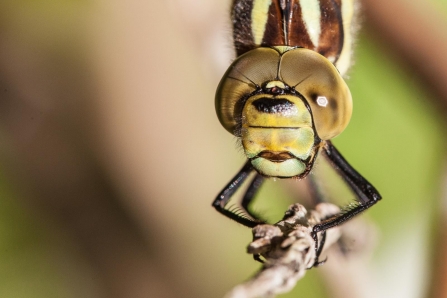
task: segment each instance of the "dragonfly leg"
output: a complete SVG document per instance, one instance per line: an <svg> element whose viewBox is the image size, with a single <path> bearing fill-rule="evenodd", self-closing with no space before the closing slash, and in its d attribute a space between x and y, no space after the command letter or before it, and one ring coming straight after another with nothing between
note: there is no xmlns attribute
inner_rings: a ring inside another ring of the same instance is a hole
<svg viewBox="0 0 447 298"><path fill-rule="evenodd" d="M317 242L316 243L315 251L316 250L315 260L313 264L310 268L307 268L308 270L314 267L317 267L324 264L327 260L327 256L323 261L318 260L324 248L325 243L326 239L326 231L322 231L322 234L321 241L319 244L319 246Z"/></svg>
<svg viewBox="0 0 447 298"><path fill-rule="evenodd" d="M339 225L357 215L377 203L381 198L381 197L377 190L349 164L332 144L329 140L324 147L324 152L329 160L345 181L356 196L356 204L348 206L339 214L324 220L313 227L312 236L316 244L315 249L318 253L318 242L317 233Z"/></svg>
<svg viewBox="0 0 447 298"><path fill-rule="evenodd" d="M231 210L225 209L225 207L233 195L237 191L253 170L253 168L249 160L243 167L225 187L219 194L213 202L212 205L217 211L231 219L239 223L248 227L252 228L259 223L248 218L243 215L238 213Z"/></svg>
<svg viewBox="0 0 447 298"><path fill-rule="evenodd" d="M259 223L265 223L265 219L264 221L261 216L250 210L250 206L254 198L265 180L265 178L261 175L257 173L251 182L242 200L241 205L242 209L249 215Z"/></svg>

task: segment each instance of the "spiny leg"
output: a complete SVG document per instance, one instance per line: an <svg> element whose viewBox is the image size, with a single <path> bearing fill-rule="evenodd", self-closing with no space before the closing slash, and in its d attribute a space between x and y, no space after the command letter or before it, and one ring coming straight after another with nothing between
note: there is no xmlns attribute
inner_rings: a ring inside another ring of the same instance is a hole
<svg viewBox="0 0 447 298"><path fill-rule="evenodd" d="M309 175L306 180L308 185L311 199L314 207L318 204L321 203L327 202L327 200L324 195L319 186L316 177L313 175ZM317 267L323 264L327 261L327 257L325 260L321 261L320 262L319 258L324 248L326 237L326 232L324 231L323 230L321 240L319 244L320 245L316 244L316 252L315 261L311 268L307 268L310 269L313 267Z"/></svg>
<svg viewBox="0 0 447 298"><path fill-rule="evenodd" d="M318 182L317 176L313 175L309 175L306 180L309 190L311 201L314 207L318 204L330 201L327 197L323 192ZM318 250L316 254L316 260L314 264L310 268L319 266L325 263L328 259L326 256L325 260L321 261L319 259L324 248L326 235L326 231L322 232L321 240L319 243ZM337 244L341 252L345 255L347 254L346 248L346 244L344 242L344 238L342 234L340 238L337 242ZM325 218L321 219L324 220Z"/></svg>
<svg viewBox="0 0 447 298"><path fill-rule="evenodd" d="M357 203L353 207L349 206L339 214L324 220L313 227L312 236L315 241L315 248L317 254L319 249L318 242L317 233L341 224L377 203L381 198L381 197L377 190L349 164L332 144L330 141L327 141L324 147L324 152L333 166L355 194ZM318 263L318 256L315 261Z"/></svg>
<svg viewBox="0 0 447 298"><path fill-rule="evenodd" d="M324 264L327 260L327 257L322 261L319 260L319 258L324 248L324 247L326 240L326 231L322 231L321 242L318 244L319 243L315 242L315 251L316 252L314 262L311 267L307 268L307 270L308 270L314 267L317 267Z"/></svg>
<svg viewBox="0 0 447 298"><path fill-rule="evenodd" d="M257 194L265 179L262 175L256 173L255 177L252 180L242 200L241 205L242 209L249 215L258 223L262 223L266 222L261 216L250 210L250 206L253 200Z"/></svg>
<svg viewBox="0 0 447 298"><path fill-rule="evenodd" d="M243 183L249 175L253 170L253 168L249 160L247 163L243 167L233 178L225 187L219 194L214 201L212 205L217 211L231 219L232 219L239 223L248 227L252 228L259 223L245 217L230 210L225 209L225 207L231 198Z"/></svg>

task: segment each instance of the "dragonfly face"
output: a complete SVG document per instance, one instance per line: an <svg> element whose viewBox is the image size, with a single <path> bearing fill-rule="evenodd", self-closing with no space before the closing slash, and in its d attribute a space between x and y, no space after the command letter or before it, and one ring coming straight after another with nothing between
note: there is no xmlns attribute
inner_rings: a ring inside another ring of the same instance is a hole
<svg viewBox="0 0 447 298"><path fill-rule="evenodd" d="M357 26L352 26L355 9L354 0L233 0L232 17L234 43L238 57L225 73L217 89L215 100L216 111L220 122L226 130L240 138L246 156L249 160L214 200L213 207L222 214L250 228L264 222L259 216L250 210L250 205L265 177L295 178L305 178L313 166L316 159L322 156L331 163L356 196L356 202L349 205L344 211L325 220L313 227L312 235L316 243L316 264L318 264L318 247L317 234L346 221L375 204L382 198L377 190L348 163L332 144L330 140L339 134L346 128L352 114L352 101L350 91L342 78L349 66L352 47L352 34ZM255 175L242 199L240 211L236 212L225 208L232 196L254 170ZM316 187L310 178L309 188ZM315 197L315 203L325 198Z"/></svg>
<svg viewBox="0 0 447 298"><path fill-rule="evenodd" d="M352 101L349 89L333 64L321 55L309 49L284 47L258 48L246 53L235 60L220 82L216 95L216 109L220 122L228 131L241 138L245 154L255 169L264 176L284 178L305 176L310 171L322 141L335 137L347 126L352 112Z"/></svg>

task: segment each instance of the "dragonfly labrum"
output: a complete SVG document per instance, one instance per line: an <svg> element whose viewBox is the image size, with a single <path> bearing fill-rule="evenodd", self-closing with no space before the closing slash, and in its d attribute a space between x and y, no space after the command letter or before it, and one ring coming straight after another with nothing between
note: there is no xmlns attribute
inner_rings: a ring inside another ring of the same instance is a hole
<svg viewBox="0 0 447 298"><path fill-rule="evenodd" d="M234 0L232 6L233 38L237 56L222 78L216 91L215 106L219 121L226 130L240 139L247 162L216 198L213 205L220 213L250 228L265 222L249 208L259 188L267 177L304 179L311 172L317 158L326 158L347 184L354 194L356 201L340 213L324 220L313 228L313 236L316 240L317 234L346 221L375 204L382 198L377 190L348 163L330 141L344 130L350 121L352 110L352 100L350 91L343 78L350 65L354 29L355 1L351 0ZM254 171L255 174L243 196L240 210L227 209L226 205L237 190Z"/></svg>

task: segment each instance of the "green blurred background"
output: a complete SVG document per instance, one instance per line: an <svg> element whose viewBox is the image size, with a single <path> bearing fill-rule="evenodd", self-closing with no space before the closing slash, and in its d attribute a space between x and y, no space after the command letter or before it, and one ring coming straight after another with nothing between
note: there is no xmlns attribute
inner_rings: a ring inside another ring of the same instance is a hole
<svg viewBox="0 0 447 298"><path fill-rule="evenodd" d="M244 159L233 138L220 126L214 111L214 89L232 58L230 24L228 18L229 1L184 0L156 1L42 1L4 0L0 5L0 297L221 297L233 286L251 276L260 266L244 251L251 238L251 231L217 214L210 206L214 197L242 165ZM362 217L377 229L377 244L370 260L357 269L360 275L366 276L365 293L342 297L429 297L435 279L433 265L439 263L439 236L445 165L445 126L443 112L434 98L439 97L412 68L384 43L366 19L357 44L355 59L348 81L354 100L354 115L347 130L333 142L355 168L377 187L384 199ZM330 274L324 267L309 271L292 292L281 297L334 297ZM268 181L262 192L259 207L278 218L294 199L289 183ZM430 21L432 11L437 11L436 18L446 20L447 2L440 0L406 2L420 11L422 17Z"/></svg>

